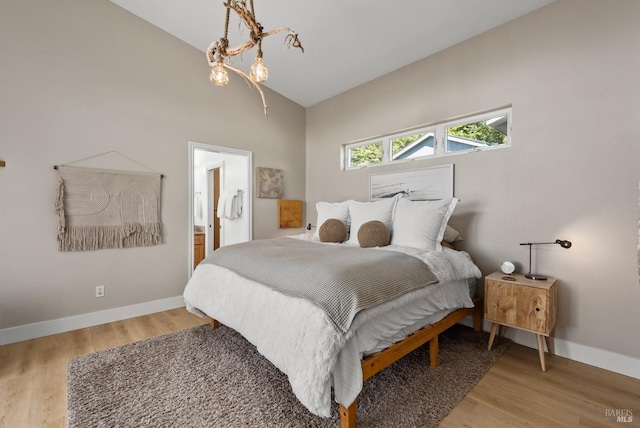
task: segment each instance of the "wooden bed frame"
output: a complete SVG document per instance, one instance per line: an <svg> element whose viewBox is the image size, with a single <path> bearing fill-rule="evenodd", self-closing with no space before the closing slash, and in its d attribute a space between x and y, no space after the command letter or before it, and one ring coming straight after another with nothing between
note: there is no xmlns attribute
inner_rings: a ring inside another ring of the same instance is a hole
<svg viewBox="0 0 640 428"><path fill-rule="evenodd" d="M482 299L474 298L474 308L463 308L453 312L434 324L428 325L417 331L404 339L377 353L364 359L361 364L364 380L368 379L412 351L428 342L430 347L430 366L435 369L439 364L439 354L438 335L443 332L469 315L473 315L474 331L482 331L483 304ZM357 398L348 408L340 404L340 428L356 428ZM211 318L211 327L216 328L220 325L219 321Z"/></svg>

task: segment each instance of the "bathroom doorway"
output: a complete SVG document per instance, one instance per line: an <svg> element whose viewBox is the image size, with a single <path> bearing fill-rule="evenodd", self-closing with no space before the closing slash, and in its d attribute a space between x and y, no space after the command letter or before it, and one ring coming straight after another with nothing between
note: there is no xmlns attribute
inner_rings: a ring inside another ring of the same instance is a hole
<svg viewBox="0 0 640 428"><path fill-rule="evenodd" d="M189 232L189 276L201 258L205 257L217 247L252 240L252 152L236 149L193 142L189 142ZM233 195L234 198L225 197L227 202L233 200L233 213L229 209L217 216L218 203L221 195ZM198 246L201 241L204 248Z"/></svg>

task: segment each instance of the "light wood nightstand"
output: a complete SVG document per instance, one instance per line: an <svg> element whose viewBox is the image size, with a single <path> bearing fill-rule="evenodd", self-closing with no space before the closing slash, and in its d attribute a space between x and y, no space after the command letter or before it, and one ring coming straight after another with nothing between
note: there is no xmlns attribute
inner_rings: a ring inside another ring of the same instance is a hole
<svg viewBox="0 0 640 428"><path fill-rule="evenodd" d="M556 323L557 307L557 280L550 277L546 280L532 280L520 274L506 275L500 272L495 272L485 277L484 308L484 318L493 323L488 344L488 351L492 347L495 336L499 326L502 335L504 327L513 327L536 334L539 354L542 371L546 371L543 336L545 339L549 353L553 355L550 337L551 332Z"/></svg>

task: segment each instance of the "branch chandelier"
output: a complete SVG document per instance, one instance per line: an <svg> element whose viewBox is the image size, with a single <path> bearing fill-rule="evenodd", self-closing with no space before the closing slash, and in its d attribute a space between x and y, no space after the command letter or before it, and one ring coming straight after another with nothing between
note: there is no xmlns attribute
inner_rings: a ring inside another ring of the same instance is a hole
<svg viewBox="0 0 640 428"><path fill-rule="evenodd" d="M219 87L227 84L229 80L226 68L242 76L256 88L261 95L265 116L267 116L267 105L264 93L260 85L268 79L268 69L263 63L262 40L267 37L282 31L289 31L284 43L289 47L293 46L305 52L296 32L287 27L280 27L272 31L264 32L261 24L256 21L254 10L253 0L249 0L249 8L246 0L229 0L223 3L226 9L225 30L224 36L210 45L206 53L207 59L212 69L210 75L211 82ZM250 31L248 41L233 48L229 48L228 31L230 13L232 9ZM255 61L248 74L230 64L231 58L253 48L257 46Z"/></svg>

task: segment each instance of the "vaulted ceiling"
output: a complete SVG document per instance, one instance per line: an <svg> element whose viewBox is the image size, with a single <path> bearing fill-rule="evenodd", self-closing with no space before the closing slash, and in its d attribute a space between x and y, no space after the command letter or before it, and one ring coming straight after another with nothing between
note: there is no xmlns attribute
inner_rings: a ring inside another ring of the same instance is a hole
<svg viewBox="0 0 640 428"><path fill-rule="evenodd" d="M256 18L267 31L283 26L290 27L298 33L305 51L285 47L285 32L266 38L263 44L264 62L269 68L269 79L264 85L301 105L307 107L461 42L551 3L556 0L415 0L393 1L349 0L254 0ZM125 9L191 45L203 52L203 79L208 79L208 68L204 53L210 43L219 39L224 33L225 8L222 0L110 0ZM248 30L239 28L239 21L232 15L229 30L230 45L235 46L248 40ZM234 59L235 66L247 71L254 59L254 50ZM232 74L231 79L241 77Z"/></svg>

